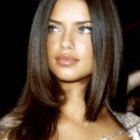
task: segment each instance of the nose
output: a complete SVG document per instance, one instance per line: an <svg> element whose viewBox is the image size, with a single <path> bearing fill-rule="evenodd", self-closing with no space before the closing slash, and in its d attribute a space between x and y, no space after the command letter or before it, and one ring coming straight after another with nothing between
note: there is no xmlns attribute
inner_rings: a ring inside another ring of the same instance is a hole
<svg viewBox="0 0 140 140"><path fill-rule="evenodd" d="M74 46L74 42L73 37L71 32L66 32L64 33L63 33L60 46L63 50L72 50Z"/></svg>

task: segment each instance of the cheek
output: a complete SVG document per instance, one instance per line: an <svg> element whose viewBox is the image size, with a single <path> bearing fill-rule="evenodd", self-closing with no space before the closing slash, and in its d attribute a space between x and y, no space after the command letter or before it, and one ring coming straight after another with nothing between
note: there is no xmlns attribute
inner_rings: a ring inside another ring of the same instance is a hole
<svg viewBox="0 0 140 140"><path fill-rule="evenodd" d="M85 66L82 68L86 70L85 71L87 70L89 73L93 73L92 72L94 69L94 62L95 64L94 58L92 45L90 37L84 37L86 38L82 38L80 42L79 40L79 46L78 44L79 47L78 52L80 55L82 59L82 63L83 61L82 65Z"/></svg>
<svg viewBox="0 0 140 140"><path fill-rule="evenodd" d="M47 42L46 51L48 59L50 58L51 59L50 57L53 57L53 53L54 55L55 53L58 49L59 45L59 38L53 35L48 35Z"/></svg>
<svg viewBox="0 0 140 140"><path fill-rule="evenodd" d="M55 47L58 42L58 38L57 38L53 35L48 35L47 42L47 48L45 49L49 50Z"/></svg>
<svg viewBox="0 0 140 140"><path fill-rule="evenodd" d="M46 52L47 56L46 60L47 58L48 65L50 65L50 62L52 61L50 61L54 51L54 48L55 44L52 37L48 36L47 41Z"/></svg>
<svg viewBox="0 0 140 140"><path fill-rule="evenodd" d="M78 50L79 54L81 53L85 59L91 59L92 61L93 57L93 50L90 36L86 35L88 36L85 36L81 38L78 39L80 40L78 40L76 45Z"/></svg>
<svg viewBox="0 0 140 140"><path fill-rule="evenodd" d="M59 43L60 38L59 37L54 35L55 34L49 34L47 40L47 44L46 49L47 59L46 57L49 68L52 68L53 67L55 63L55 59L54 59L57 53L58 53Z"/></svg>

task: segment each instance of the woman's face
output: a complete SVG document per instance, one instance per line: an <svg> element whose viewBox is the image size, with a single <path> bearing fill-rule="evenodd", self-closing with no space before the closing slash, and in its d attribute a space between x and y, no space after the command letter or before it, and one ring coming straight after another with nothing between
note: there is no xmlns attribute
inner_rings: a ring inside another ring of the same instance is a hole
<svg viewBox="0 0 140 140"><path fill-rule="evenodd" d="M55 75L58 80L65 82L74 82L79 81L85 79L89 79L93 70L93 55L92 51L91 34L92 30L91 27L91 23L90 16L88 12L87 6L84 0L57 0L57 1L50 17L49 23L47 45L46 49L47 53L47 59L49 68L51 72Z"/></svg>

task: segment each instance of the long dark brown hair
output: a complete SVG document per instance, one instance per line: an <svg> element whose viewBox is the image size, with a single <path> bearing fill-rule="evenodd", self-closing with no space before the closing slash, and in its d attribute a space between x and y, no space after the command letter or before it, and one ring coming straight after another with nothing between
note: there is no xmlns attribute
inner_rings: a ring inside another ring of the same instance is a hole
<svg viewBox="0 0 140 140"><path fill-rule="evenodd" d="M12 118L13 121L18 124L8 128L10 129L9 138L11 140L39 140L48 139L55 133L58 119L59 117L59 107L65 102L60 97L63 93L54 78L49 71L46 58L46 52L45 48L48 31L48 25L49 17L52 11L55 4L56 0L42 0L40 3L35 15L32 26L30 36L28 54L27 78L23 93L15 109L8 116ZM95 67L94 74L92 74L91 80L88 86L85 96L86 112L85 116L87 120L91 121L95 121L97 118L101 108L104 105L110 107L114 111L121 111L125 108L121 106L122 110L118 108L116 103L125 99L121 98L117 99L119 93L115 91L117 91L118 80L122 58L122 48L123 50L122 41L122 35L117 11L115 6L112 0L85 0L88 6L91 19L93 24L92 31L92 40L93 50L95 58Z"/></svg>

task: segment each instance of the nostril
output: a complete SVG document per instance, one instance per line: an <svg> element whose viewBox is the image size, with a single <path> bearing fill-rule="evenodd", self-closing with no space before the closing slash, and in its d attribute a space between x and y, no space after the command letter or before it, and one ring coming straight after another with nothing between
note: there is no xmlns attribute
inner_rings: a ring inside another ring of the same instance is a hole
<svg viewBox="0 0 140 140"><path fill-rule="evenodd" d="M69 30L65 30L63 33L62 37L61 40L62 38L61 43L61 48L66 49L72 49L73 47L73 42L74 44L73 40L74 41L72 33L73 32Z"/></svg>
<svg viewBox="0 0 140 140"><path fill-rule="evenodd" d="M65 50L71 50L73 48L69 45L61 45L61 48Z"/></svg>

